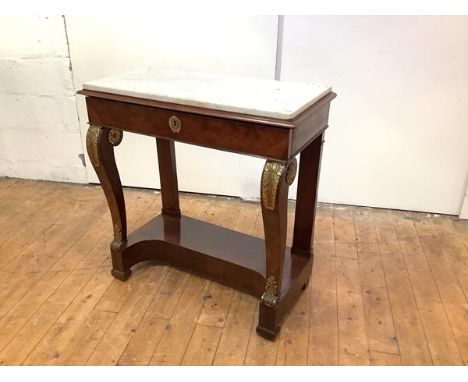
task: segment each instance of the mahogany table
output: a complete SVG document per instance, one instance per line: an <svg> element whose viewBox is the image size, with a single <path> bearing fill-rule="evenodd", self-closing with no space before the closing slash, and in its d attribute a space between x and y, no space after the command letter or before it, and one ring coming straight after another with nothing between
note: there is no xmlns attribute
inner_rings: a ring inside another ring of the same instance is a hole
<svg viewBox="0 0 468 382"><path fill-rule="evenodd" d="M134 264L150 259L157 259L178 267L190 269L259 298L259 321L256 332L267 339L274 339L280 328L281 321L302 290L308 285L313 263L312 243L323 134L327 127L330 102L336 96L329 87L279 81L199 75L181 72L148 71L118 76L87 83L79 93L85 95L90 125L86 140L88 155L102 185L112 217L114 238L110 246L113 277L126 281ZM179 204L174 141L267 158L260 181L261 207L264 225L265 241L260 239L185 216L180 211ZM132 234L127 233L126 211L123 191L114 156L114 149L122 140L123 130L156 137L161 186L162 212ZM295 178L297 166L295 156L300 153L300 159L292 248L286 246L288 189Z"/></svg>

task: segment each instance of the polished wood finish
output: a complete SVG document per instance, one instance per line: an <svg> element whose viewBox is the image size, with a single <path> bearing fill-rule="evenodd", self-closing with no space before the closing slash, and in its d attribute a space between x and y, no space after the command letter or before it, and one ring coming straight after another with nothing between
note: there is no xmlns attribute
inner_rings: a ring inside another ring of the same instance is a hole
<svg viewBox="0 0 468 382"><path fill-rule="evenodd" d="M266 286L259 308L259 323L257 327L257 332L266 338L273 339L279 331L281 315L277 314L278 304L276 300L282 301L280 305L286 302L281 296L285 294L285 280L283 276L283 272L285 260L286 240L288 191L287 174L288 164L280 165L273 163L275 173L279 167L283 170L278 180L278 184L269 182L266 186L262 176L261 195L261 201L266 253L266 270L265 279L271 279L275 284L273 288L277 291L269 292ZM276 194L275 202L273 210L268 204L265 199L265 192L267 195ZM263 176L265 176L269 163L266 162ZM308 265L306 260L303 265ZM270 301L273 297L274 301Z"/></svg>
<svg viewBox="0 0 468 382"><path fill-rule="evenodd" d="M321 135L301 152L298 179L297 194L296 198L297 202L297 210L295 216L292 252L308 257L313 257L313 253L311 253L312 247L318 187L320 171L321 154L323 143L323 136Z"/></svg>
<svg viewBox="0 0 468 382"><path fill-rule="evenodd" d="M325 98L313 105L313 109L309 111L307 115L302 114L298 116L297 127L292 131L291 148L291 155L294 156L303 150L323 132L328 126L328 121L330 105ZM334 98L334 93L328 96L332 99Z"/></svg>
<svg viewBox="0 0 468 382"><path fill-rule="evenodd" d="M174 265L196 270L236 288L247 291L260 299L257 333L271 340L278 334L284 316L306 287L312 270L313 256L310 257L323 132L327 127L330 103L336 94L328 94L291 120L282 120L214 110L90 91L81 91L86 97L91 136L100 128L104 135L127 131L156 137L162 197L162 216L148 222L147 227L129 237L119 236L118 225L114 222L114 240L111 246L114 276L122 281L127 279L133 266L147 259L159 259ZM236 235L229 231L190 220L180 214L174 141L178 141L212 148L267 158L260 184L265 242L260 244L247 236ZM294 245L292 250L286 248L288 189L296 174L296 162L294 155L303 151L297 199L300 210L296 223ZM109 162L110 170L104 169L108 162L104 160L101 166L93 164L105 181L121 185L114 162ZM92 162L96 162L96 148L88 144L88 153ZM108 200L113 201L113 188L106 187L105 192ZM109 202L109 208L116 210L115 203ZM104 175L108 173L116 177L115 181ZM209 242L202 246L201 239ZM257 263L263 264L261 269Z"/></svg>
<svg viewBox="0 0 468 382"><path fill-rule="evenodd" d="M100 181L107 200L111 215L114 234L114 240L111 244L111 250L113 267L112 273L117 279L126 280L130 274L130 270L124 266L122 252L119 247L121 242L126 240L127 236L127 227L125 203L121 182L114 155L114 145L109 138L111 129L91 125L88 131L86 140L87 144L88 153L91 159L91 163Z"/></svg>
<svg viewBox="0 0 468 382"><path fill-rule="evenodd" d="M254 237L185 216L178 217L159 215L131 234L123 247L126 262L125 266L129 268L138 263L147 260L158 260L176 266L194 271L260 298L263 292L266 272L265 267L265 254L264 241ZM308 261L299 256L291 253L289 249L285 253L285 266L282 270L283 292L287 292Z"/></svg>
<svg viewBox="0 0 468 382"><path fill-rule="evenodd" d="M103 126L120 128L124 130L197 144L205 147L220 148L224 150L282 160L287 160L298 154L305 147L327 127L330 102L337 96L332 92L318 101L292 120L283 120L201 108L161 102L133 97L84 90L77 93L89 96L86 98L90 122ZM184 134L174 134L168 129L167 120L172 115L178 116L182 122ZM160 111L157 122L148 123L148 118L155 118L156 111ZM127 116L118 118L115 112L131 113ZM122 105L133 105L133 107L121 110ZM90 114L90 104L95 108ZM189 130L184 129L190 123ZM219 123L224 120L224 124Z"/></svg>
<svg viewBox="0 0 468 382"><path fill-rule="evenodd" d="M106 200L100 187L16 179L0 178L0 365L84 365L88 364L123 365L171 364L206 365L468 365L466 298L467 294L468 222L449 216L323 204L318 204L314 243L315 260L310 284L286 317L275 341L271 342L256 335L257 298L179 269L152 262L136 265L137 270L124 284L109 274L108 244L112 237ZM263 230L259 204L218 197L214 198L181 193L180 204L185 216L218 225L263 239ZM129 231L135 231L161 209L161 196L150 191L124 188ZM294 219L295 203L290 201L288 211L289 219ZM291 246L293 229L288 226L287 246Z"/></svg>
<svg viewBox="0 0 468 382"><path fill-rule="evenodd" d="M176 158L174 142L169 140L156 138L157 148L158 162L161 186L162 204L162 214L179 217L180 215L177 174L176 167Z"/></svg>
<svg viewBox="0 0 468 382"><path fill-rule="evenodd" d="M90 97L86 98L90 123L94 124L162 138L240 153L283 160L288 159L289 155L291 130L287 129L237 121L205 116L186 112L176 112L169 110ZM167 122L171 116L176 116L182 121L182 127L179 133L172 132Z"/></svg>
<svg viewBox="0 0 468 382"><path fill-rule="evenodd" d="M286 120L240 113L230 112L225 111L165 102L123 95L87 90L81 90L76 93L83 95L96 98L123 102L169 110L179 112L183 112L212 117L252 123L261 125L265 125L283 128L294 129L303 126L312 114L318 113L317 110L322 108L322 106L328 104L336 97L336 93L329 93L291 120Z"/></svg>

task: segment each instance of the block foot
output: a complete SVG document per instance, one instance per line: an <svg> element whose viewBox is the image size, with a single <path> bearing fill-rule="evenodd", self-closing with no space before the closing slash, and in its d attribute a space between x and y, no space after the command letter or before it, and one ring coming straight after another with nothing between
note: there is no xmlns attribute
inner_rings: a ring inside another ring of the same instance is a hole
<svg viewBox="0 0 468 382"><path fill-rule="evenodd" d="M120 280L122 281L126 281L129 277L131 273L131 270L124 272L117 270L113 269L112 268L111 273L115 278Z"/></svg>
<svg viewBox="0 0 468 382"><path fill-rule="evenodd" d="M280 330L280 327L278 327L274 330L273 331L267 328L260 326L260 323L256 328L256 330L257 334L266 339L271 341L275 340L276 337Z"/></svg>

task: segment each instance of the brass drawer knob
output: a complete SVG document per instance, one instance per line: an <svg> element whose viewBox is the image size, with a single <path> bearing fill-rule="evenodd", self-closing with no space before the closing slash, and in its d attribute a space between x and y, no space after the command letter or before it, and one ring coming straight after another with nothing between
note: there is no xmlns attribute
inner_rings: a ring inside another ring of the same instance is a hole
<svg viewBox="0 0 468 382"><path fill-rule="evenodd" d="M179 133L181 129L181 122L179 118L175 116L171 116L168 121L169 125L170 128L173 133Z"/></svg>

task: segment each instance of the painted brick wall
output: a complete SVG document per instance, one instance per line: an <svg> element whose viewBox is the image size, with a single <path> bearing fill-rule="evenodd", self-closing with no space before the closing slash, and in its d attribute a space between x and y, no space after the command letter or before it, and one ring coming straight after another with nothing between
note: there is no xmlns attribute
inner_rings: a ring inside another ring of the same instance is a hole
<svg viewBox="0 0 468 382"><path fill-rule="evenodd" d="M60 15L51 17L0 17L0 33L3 37L0 46L0 176L6 176L35 179L43 179L72 182L86 182L86 173L80 156L83 152L81 141L75 95L64 21Z"/></svg>

